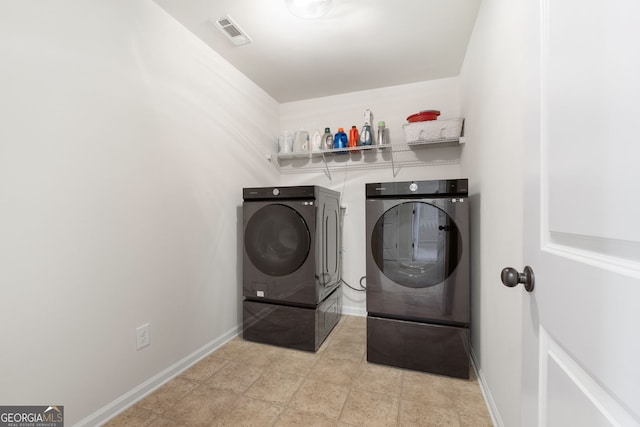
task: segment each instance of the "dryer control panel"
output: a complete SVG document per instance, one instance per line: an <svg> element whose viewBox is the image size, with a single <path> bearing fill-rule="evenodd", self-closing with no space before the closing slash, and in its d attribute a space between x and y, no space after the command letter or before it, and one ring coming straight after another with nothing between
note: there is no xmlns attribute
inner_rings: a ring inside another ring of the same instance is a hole
<svg viewBox="0 0 640 427"><path fill-rule="evenodd" d="M284 186L282 187L270 187L248 188L243 188L243 200L264 200L285 199L289 200L294 199L311 199L317 197L318 191L318 186L294 186L290 187Z"/></svg>

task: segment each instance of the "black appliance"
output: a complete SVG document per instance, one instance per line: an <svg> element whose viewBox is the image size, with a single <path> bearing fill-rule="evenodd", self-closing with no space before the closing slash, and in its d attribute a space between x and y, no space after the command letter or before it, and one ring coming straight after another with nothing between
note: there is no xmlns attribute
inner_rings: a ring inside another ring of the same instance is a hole
<svg viewBox="0 0 640 427"><path fill-rule="evenodd" d="M340 287L340 224L339 193L319 186L296 186L290 187L243 188L243 218L244 240L243 271L243 337L248 340L309 351L316 351L339 320L341 313L342 295Z"/></svg>
<svg viewBox="0 0 640 427"><path fill-rule="evenodd" d="M367 361L375 363L463 378L469 378L470 275L469 270L469 222L468 179L375 183L366 184L366 225L367 247L366 262L367 292Z"/></svg>

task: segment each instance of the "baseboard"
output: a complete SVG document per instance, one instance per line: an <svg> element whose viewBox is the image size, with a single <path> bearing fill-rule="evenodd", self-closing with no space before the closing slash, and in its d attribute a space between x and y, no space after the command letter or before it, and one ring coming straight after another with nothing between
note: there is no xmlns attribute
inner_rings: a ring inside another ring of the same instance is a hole
<svg viewBox="0 0 640 427"><path fill-rule="evenodd" d="M221 336L202 347L113 401L76 423L73 427L100 426L120 414L198 362L240 334L242 325L238 325ZM476 373L480 387L494 425L498 427L504 427L496 405L489 389L482 371L479 367L474 351L470 349L472 366ZM342 314L363 317L367 317L367 312L359 307L342 306Z"/></svg>
<svg viewBox="0 0 640 427"><path fill-rule="evenodd" d="M192 366L237 336L241 333L242 325L238 325L221 336L202 347L146 381L98 410L74 424L74 427L99 426L120 414L148 395ZM342 313L348 315L366 317L366 311L358 307L342 306Z"/></svg>
<svg viewBox="0 0 640 427"><path fill-rule="evenodd" d="M478 379L481 391L488 408L494 426L500 427L504 427L504 424L502 420L485 378L482 370L477 363L477 359L474 352L472 347L471 352L471 359L472 365Z"/></svg>
<svg viewBox="0 0 640 427"><path fill-rule="evenodd" d="M367 313L365 309L359 308L361 307L347 306L343 305L342 308L342 314L347 315L349 315L361 317L366 317Z"/></svg>
<svg viewBox="0 0 640 427"><path fill-rule="evenodd" d="M132 406L136 403L204 358L237 336L241 329L240 325L233 328L222 335L174 364L113 401L76 423L74 427L86 427L100 426Z"/></svg>

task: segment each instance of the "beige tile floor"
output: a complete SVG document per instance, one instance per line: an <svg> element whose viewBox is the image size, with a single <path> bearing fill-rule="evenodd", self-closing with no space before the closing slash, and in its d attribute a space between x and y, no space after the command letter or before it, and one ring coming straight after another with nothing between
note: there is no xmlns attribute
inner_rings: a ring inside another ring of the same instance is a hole
<svg viewBox="0 0 640 427"><path fill-rule="evenodd" d="M493 426L474 373L469 381L366 363L366 318L345 315L316 354L253 343L237 337L105 425L112 427L121 426L150 427L173 426L275 426L335 426L339 427L360 426L471 426L476 427Z"/></svg>

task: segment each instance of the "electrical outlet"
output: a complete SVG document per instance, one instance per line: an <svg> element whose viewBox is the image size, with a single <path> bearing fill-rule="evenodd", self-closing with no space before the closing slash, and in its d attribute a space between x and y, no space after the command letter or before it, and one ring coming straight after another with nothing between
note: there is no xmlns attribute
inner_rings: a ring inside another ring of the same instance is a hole
<svg viewBox="0 0 640 427"><path fill-rule="evenodd" d="M139 350L145 347L150 345L150 326L148 322L136 328L136 350Z"/></svg>

